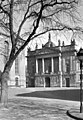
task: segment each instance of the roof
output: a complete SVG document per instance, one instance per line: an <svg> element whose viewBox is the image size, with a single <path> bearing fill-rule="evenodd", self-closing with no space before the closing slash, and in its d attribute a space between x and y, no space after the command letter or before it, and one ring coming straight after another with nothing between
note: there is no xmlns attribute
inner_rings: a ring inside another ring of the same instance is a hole
<svg viewBox="0 0 83 120"><path fill-rule="evenodd" d="M42 47L55 47L55 45L51 40L49 43L49 41Z"/></svg>

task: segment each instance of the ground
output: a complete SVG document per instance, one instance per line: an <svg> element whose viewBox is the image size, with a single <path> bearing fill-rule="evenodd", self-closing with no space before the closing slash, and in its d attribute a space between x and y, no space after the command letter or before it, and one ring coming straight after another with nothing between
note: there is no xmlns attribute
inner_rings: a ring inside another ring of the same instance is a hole
<svg viewBox="0 0 83 120"><path fill-rule="evenodd" d="M79 112L79 99L75 99L78 101L72 100L64 100L66 95L67 98L67 95L69 96L73 96L72 95L68 95L69 94L68 91L69 91L71 90L77 92L77 88L75 89L71 88L9 88L9 97L8 108L0 108L0 120L73 120L72 118L68 117L66 113L68 109L69 110L73 110ZM62 96L62 97L58 98L58 96ZM64 99L63 99L63 95L64 95ZM79 94L79 89L78 92ZM61 92L62 90L63 92ZM75 95L74 97L76 97ZM73 97L71 98L73 99Z"/></svg>

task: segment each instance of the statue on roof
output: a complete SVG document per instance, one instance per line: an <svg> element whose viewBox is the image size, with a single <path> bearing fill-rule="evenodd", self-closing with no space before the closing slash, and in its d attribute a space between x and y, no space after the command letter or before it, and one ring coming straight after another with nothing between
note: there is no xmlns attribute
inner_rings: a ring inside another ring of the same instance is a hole
<svg viewBox="0 0 83 120"><path fill-rule="evenodd" d="M74 39L72 40L71 41L71 45L75 45L75 39Z"/></svg>

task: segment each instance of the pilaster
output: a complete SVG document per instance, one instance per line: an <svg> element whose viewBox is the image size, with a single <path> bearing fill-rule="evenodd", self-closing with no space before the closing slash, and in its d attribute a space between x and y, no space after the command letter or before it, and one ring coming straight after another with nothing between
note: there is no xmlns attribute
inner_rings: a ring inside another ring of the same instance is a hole
<svg viewBox="0 0 83 120"><path fill-rule="evenodd" d="M53 56L51 59L51 72L53 75L54 71L54 65Z"/></svg>
<svg viewBox="0 0 83 120"><path fill-rule="evenodd" d="M61 62L61 53L59 53L59 75L60 87L62 87L62 75Z"/></svg>
<svg viewBox="0 0 83 120"><path fill-rule="evenodd" d="M72 72L72 55L70 58L70 72Z"/></svg>

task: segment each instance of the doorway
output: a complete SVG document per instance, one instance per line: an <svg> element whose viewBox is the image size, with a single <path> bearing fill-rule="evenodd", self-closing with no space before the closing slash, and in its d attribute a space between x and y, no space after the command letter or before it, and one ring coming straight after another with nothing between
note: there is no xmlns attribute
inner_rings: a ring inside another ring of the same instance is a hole
<svg viewBox="0 0 83 120"><path fill-rule="evenodd" d="M15 86L18 87L18 77L16 77L15 80Z"/></svg>
<svg viewBox="0 0 83 120"><path fill-rule="evenodd" d="M66 78L66 87L70 87L70 78Z"/></svg>
<svg viewBox="0 0 83 120"><path fill-rule="evenodd" d="M50 77L46 77L45 80L45 85L46 87L50 87Z"/></svg>

